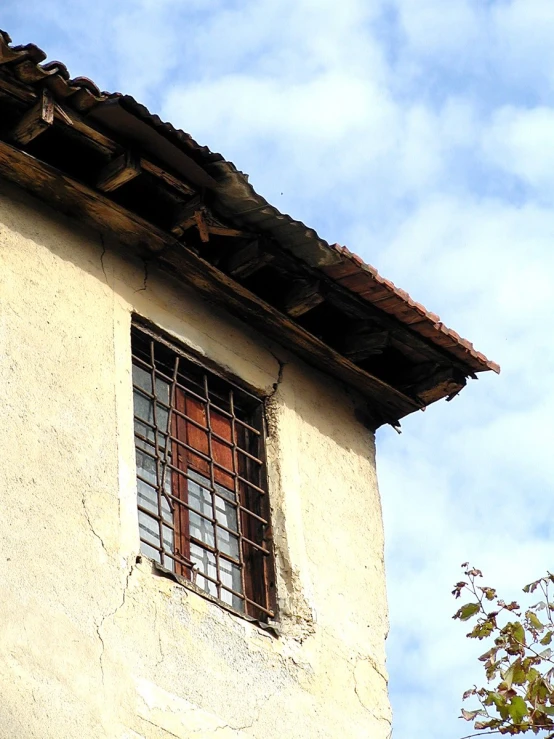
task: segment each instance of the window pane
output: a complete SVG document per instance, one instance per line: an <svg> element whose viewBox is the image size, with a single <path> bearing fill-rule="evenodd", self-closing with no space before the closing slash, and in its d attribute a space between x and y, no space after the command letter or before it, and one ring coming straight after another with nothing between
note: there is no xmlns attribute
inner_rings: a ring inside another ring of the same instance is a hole
<svg viewBox="0 0 554 739"><path fill-rule="evenodd" d="M215 487L216 492L221 496L231 501L236 501L236 495L234 491L234 479L233 484L227 487L222 486L216 482Z"/></svg>
<svg viewBox="0 0 554 739"><path fill-rule="evenodd" d="M239 559L239 542L238 537L234 536L224 529L223 529L218 526L217 531L218 543L218 547L220 551L236 559Z"/></svg>
<svg viewBox="0 0 554 739"><path fill-rule="evenodd" d="M242 587L240 571L239 567L225 560L221 559L220 564L221 579L222 585L221 599L239 610L244 610L244 600L225 589L226 587L242 594Z"/></svg>
<svg viewBox="0 0 554 739"><path fill-rule="evenodd" d="M158 495L156 489L141 480L137 480L137 496L139 505L157 515L158 511Z"/></svg>
<svg viewBox="0 0 554 739"><path fill-rule="evenodd" d="M134 411L136 416L146 421L153 426L154 421L153 416L153 402L139 391L135 389L134 394Z"/></svg>
<svg viewBox="0 0 554 739"><path fill-rule="evenodd" d="M215 496L216 516L217 522L234 531L238 531L237 520L237 511L236 507L218 496Z"/></svg>
<svg viewBox="0 0 554 739"><path fill-rule="evenodd" d="M197 572L196 579L193 578L197 585L213 596L217 597L217 589L216 584L201 576L203 572L216 580L217 576L215 557L212 553L193 543L190 544L191 561L197 565Z"/></svg>
<svg viewBox="0 0 554 739"><path fill-rule="evenodd" d="M142 554L160 564L161 562L160 552L155 549L144 542L142 540L140 544L140 549ZM165 562L171 562L167 557Z"/></svg>
<svg viewBox="0 0 554 739"><path fill-rule="evenodd" d="M209 489L210 485L209 480L189 469L188 475L194 479L188 479L188 489L189 505L195 510L203 514L212 518L212 497Z"/></svg>
<svg viewBox="0 0 554 739"><path fill-rule="evenodd" d="M155 487L157 484L157 467L155 458L142 450L137 448L136 451L136 458L137 472Z"/></svg>
<svg viewBox="0 0 554 739"><path fill-rule="evenodd" d="M152 394L152 389L151 374L138 365L133 365L132 372L133 384L143 389L148 393Z"/></svg>
<svg viewBox="0 0 554 739"><path fill-rule="evenodd" d="M158 521L153 518L142 511L138 511L140 537L148 543L158 547L160 543Z"/></svg>
<svg viewBox="0 0 554 739"><path fill-rule="evenodd" d="M215 547L214 529L213 524L190 510L189 518L190 532L191 537L202 541L208 545L208 546Z"/></svg>

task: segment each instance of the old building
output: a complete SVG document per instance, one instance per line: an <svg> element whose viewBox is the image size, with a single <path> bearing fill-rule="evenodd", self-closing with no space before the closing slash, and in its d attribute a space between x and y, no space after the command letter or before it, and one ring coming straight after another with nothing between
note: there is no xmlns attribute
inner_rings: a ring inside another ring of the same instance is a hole
<svg viewBox="0 0 554 739"><path fill-rule="evenodd" d="M312 230L269 206L234 166L125 96L101 93L89 79L71 79L62 63L44 63L45 54L34 45L14 47L6 33L0 34L0 320L1 464L0 737L6 739L253 737L385 739L391 733L384 650L387 627L382 524L374 454L374 429L460 391L470 376L498 367L345 248L329 245Z"/></svg>

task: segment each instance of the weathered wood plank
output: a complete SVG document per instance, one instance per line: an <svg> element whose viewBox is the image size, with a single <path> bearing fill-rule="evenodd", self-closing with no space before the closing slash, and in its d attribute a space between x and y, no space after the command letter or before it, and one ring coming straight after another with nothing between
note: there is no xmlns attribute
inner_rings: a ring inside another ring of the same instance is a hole
<svg viewBox="0 0 554 739"><path fill-rule="evenodd" d="M112 192L141 174L140 160L127 150L126 152L107 164L101 172L97 181L97 188L103 192Z"/></svg>
<svg viewBox="0 0 554 739"><path fill-rule="evenodd" d="M343 353L350 359L355 362L361 361L373 355L380 354L390 345L390 333L387 331L378 330L375 325L364 325L362 324L345 335L343 346Z"/></svg>
<svg viewBox="0 0 554 739"><path fill-rule="evenodd" d="M308 282L302 281L297 281L291 288L284 298L284 309L287 314L292 317L298 317L318 306L325 300L320 290L320 285L319 281Z"/></svg>
<svg viewBox="0 0 554 739"><path fill-rule="evenodd" d="M25 87L19 83L10 79L0 76L0 90L17 99L24 102L32 102L37 100L37 93ZM0 64L2 63L0 59Z"/></svg>
<svg viewBox="0 0 554 739"><path fill-rule="evenodd" d="M253 234L252 233L220 225L213 225L209 223L207 225L209 233L215 235L219 235L228 237L233 238L251 238Z"/></svg>
<svg viewBox="0 0 554 739"><path fill-rule="evenodd" d="M236 278L244 279L252 275L271 262L274 258L274 254L266 250L261 249L258 240L254 240L233 252L229 255L226 268L229 274Z"/></svg>
<svg viewBox="0 0 554 739"><path fill-rule="evenodd" d="M194 214L194 220L200 236L201 241L204 243L209 243L209 230L205 220L203 214L202 210L197 210Z"/></svg>
<svg viewBox="0 0 554 739"><path fill-rule="evenodd" d="M32 108L25 113L12 132L11 137L15 142L23 146L27 144L38 136L52 125L54 121L54 102L52 97L48 90L44 88L42 91L38 101Z"/></svg>
<svg viewBox="0 0 554 739"><path fill-rule="evenodd" d="M178 209L172 226L171 231L174 235L179 236L189 227L194 224L194 214L203 205L203 200L200 194L198 194L191 198Z"/></svg>
<svg viewBox="0 0 554 739"><path fill-rule="evenodd" d="M176 190L182 195L188 198L194 195L196 191L194 188L157 165L142 157L140 160L140 165L144 171L149 173L171 187Z"/></svg>

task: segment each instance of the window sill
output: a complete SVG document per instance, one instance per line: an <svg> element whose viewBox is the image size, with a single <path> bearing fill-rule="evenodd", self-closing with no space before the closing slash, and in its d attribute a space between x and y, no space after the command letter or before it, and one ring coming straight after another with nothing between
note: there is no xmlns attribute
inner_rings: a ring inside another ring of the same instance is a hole
<svg viewBox="0 0 554 739"><path fill-rule="evenodd" d="M265 633L277 638L281 636L280 624L275 621L263 622L250 616L234 608L223 601L211 595L187 579L163 567L154 560L148 558L141 554L137 558L137 562L146 561L151 564L153 574L170 579L179 585L216 605L220 608L258 627Z"/></svg>

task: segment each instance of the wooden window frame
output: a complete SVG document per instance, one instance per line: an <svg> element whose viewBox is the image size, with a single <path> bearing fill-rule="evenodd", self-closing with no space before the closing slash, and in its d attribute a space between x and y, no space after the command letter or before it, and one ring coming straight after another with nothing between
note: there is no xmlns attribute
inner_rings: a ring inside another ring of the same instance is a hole
<svg viewBox="0 0 554 739"><path fill-rule="evenodd" d="M275 575L266 471L264 399L241 382L185 349L146 322L134 318L132 325L133 388L135 400L135 444L137 452L137 485L141 552L180 578L190 581L233 611L262 622L275 618Z"/></svg>

